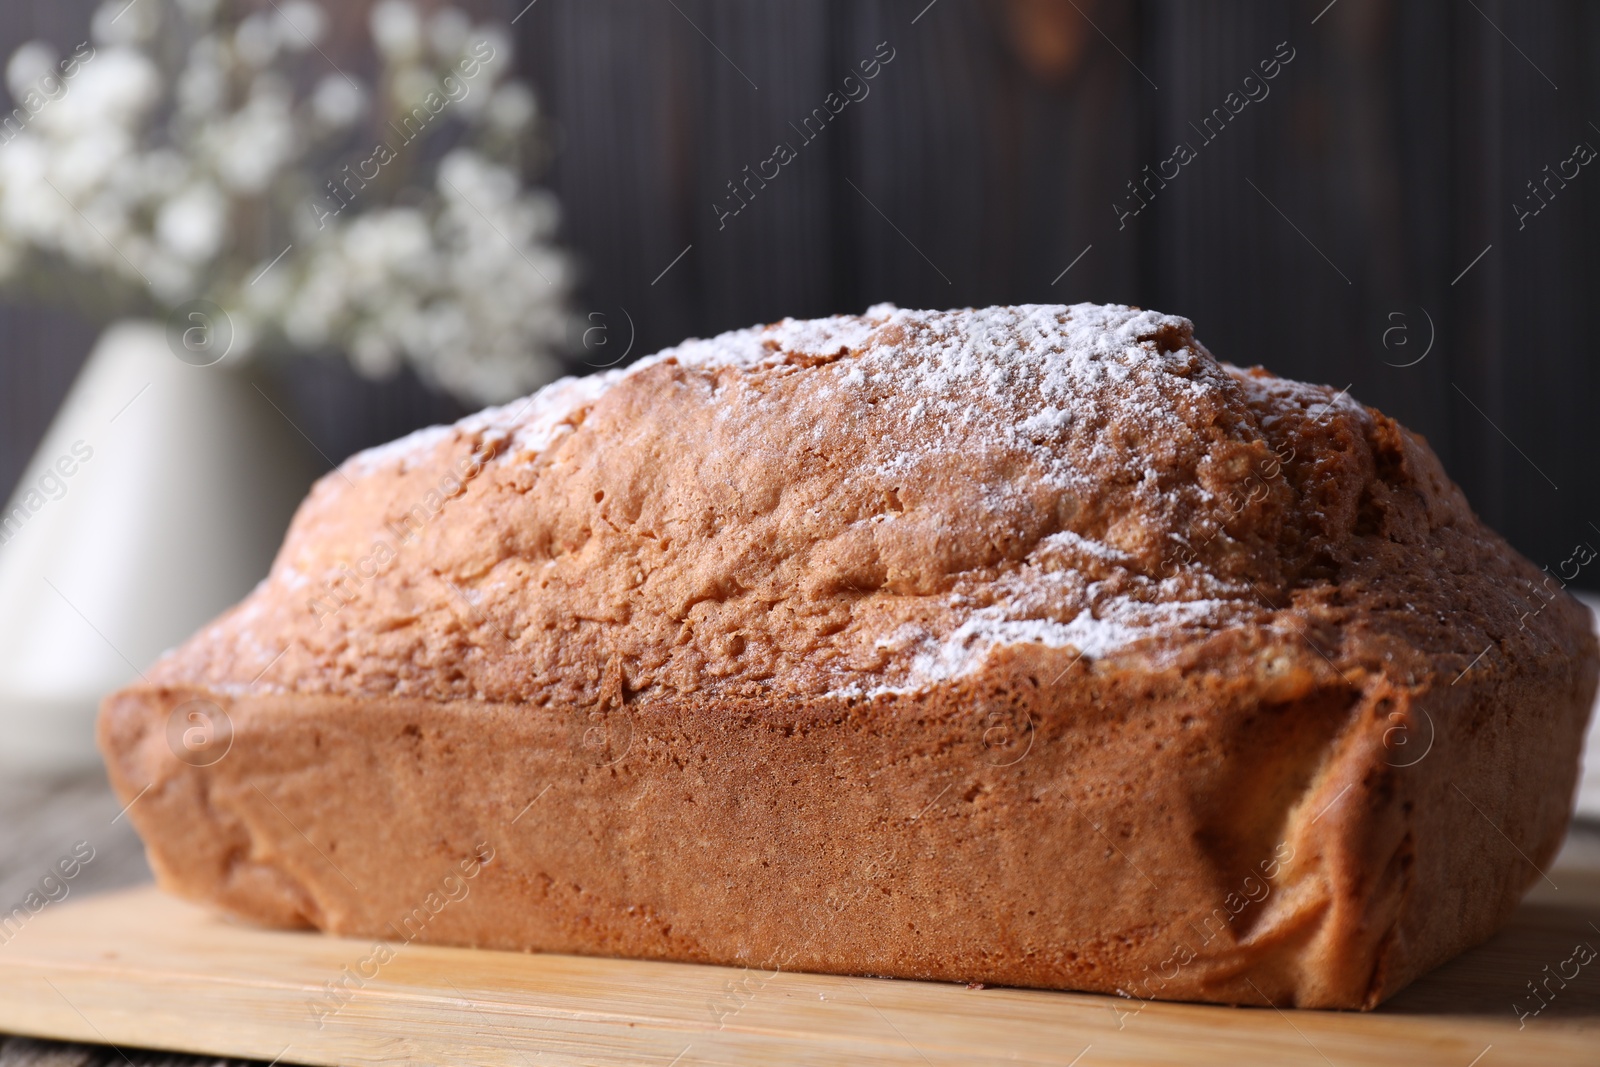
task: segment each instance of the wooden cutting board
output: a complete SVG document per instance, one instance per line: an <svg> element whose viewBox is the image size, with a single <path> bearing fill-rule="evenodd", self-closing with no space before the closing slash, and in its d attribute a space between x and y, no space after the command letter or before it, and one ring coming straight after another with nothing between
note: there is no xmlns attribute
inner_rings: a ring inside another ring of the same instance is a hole
<svg viewBox="0 0 1600 1067"><path fill-rule="evenodd" d="M0 1029L26 1035L325 1065L414 1062L542 1067L573 1064L741 1065L755 1063L957 1065L1003 1062L1089 1066L1105 1064L1272 1064L1488 1067L1526 1063L1600 1064L1600 959L1587 964L1562 987L1552 979L1544 1009L1519 1021L1513 1006L1537 1007L1525 985L1559 969L1571 974L1574 945L1600 946L1600 864L1555 869L1524 904L1512 926L1491 942L1432 973L1376 1013L1309 1012L1138 1002L1100 996L668 964L373 943L243 927L147 887L45 907L0 949Z"/></svg>

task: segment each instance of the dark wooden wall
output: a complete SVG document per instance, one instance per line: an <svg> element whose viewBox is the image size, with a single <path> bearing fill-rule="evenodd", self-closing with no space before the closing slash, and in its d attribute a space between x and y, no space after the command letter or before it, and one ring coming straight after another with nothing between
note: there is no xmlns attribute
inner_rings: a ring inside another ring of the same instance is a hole
<svg viewBox="0 0 1600 1067"><path fill-rule="evenodd" d="M1188 315L1217 356L1343 387L1429 436L1480 512L1536 561L1555 567L1581 538L1600 544L1600 473L1596 473L1600 166L1588 166L1520 231L1511 203L1582 139L1600 149L1600 18L1600 6L1573 0L1309 0L1293 3L1232 0L782 0L514 0L497 6L516 21L521 63L558 126L547 180L564 202L566 241L585 265L579 309L604 328L572 357L576 369L644 354L683 338L776 318L861 310L878 300L932 307L1030 301L1123 301ZM11 309L0 314L0 485L9 486L91 334L78 322ZM289 374L296 415L332 456L454 410L407 381L371 387L331 364ZM807 145L793 130L882 41L895 51L869 90ZM1295 58L1210 144L1192 129L1286 40ZM40 31L66 43L79 4L0 2L0 47ZM1181 139L1200 147L1197 157L1120 230L1113 205ZM799 153L739 214L719 221L715 203L782 140ZM1057 34L1068 41L1066 62L1041 63L1035 46Z"/></svg>
<svg viewBox="0 0 1600 1067"><path fill-rule="evenodd" d="M1187 315L1219 357L1343 387L1428 435L1481 513L1535 560L1555 568L1580 538L1600 545L1598 333L1600 166L1588 167L1520 232L1511 205L1525 184L1585 140L1600 149L1600 5L1482 0L1318 0L1303 2L993 0L811 0L780 4L541 0L518 21L527 63L564 131L551 180L567 208L569 239L588 262L585 308L619 323L625 307L638 331L635 352L757 321L862 309L882 299L913 307L1086 300L1131 302ZM881 40L896 50L866 99L851 106L737 216L718 223L726 182L763 158ZM1015 31L1017 11L1061 6L1083 30L1079 61L1054 77L1031 68ZM1192 129L1286 40L1294 60L1208 145ZM1182 139L1200 152L1123 230L1111 205Z"/></svg>

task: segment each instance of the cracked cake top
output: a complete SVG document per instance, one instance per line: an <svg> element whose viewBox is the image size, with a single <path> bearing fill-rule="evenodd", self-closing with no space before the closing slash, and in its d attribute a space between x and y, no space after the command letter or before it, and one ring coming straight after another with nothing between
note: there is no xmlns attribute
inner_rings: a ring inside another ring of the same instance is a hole
<svg viewBox="0 0 1600 1067"><path fill-rule="evenodd" d="M354 456L319 482L299 511L269 576L241 603L157 665L152 681L319 693L541 703L592 700L610 671L629 694L858 695L918 689L972 673L997 646L1041 642L1091 666L1128 657L1163 663L1222 633L1333 631L1318 648L1335 667L1460 652L1475 639L1441 635L1442 598L1476 595L1430 579L1457 572L1507 589L1534 578L1473 515L1422 439L1340 393L1218 363L1194 338L1189 321L1127 306L1078 304L915 312L880 304L863 315L777 323L686 342L619 371L558 381L530 397ZM1513 616L1489 609L1462 623L1498 637Z"/></svg>

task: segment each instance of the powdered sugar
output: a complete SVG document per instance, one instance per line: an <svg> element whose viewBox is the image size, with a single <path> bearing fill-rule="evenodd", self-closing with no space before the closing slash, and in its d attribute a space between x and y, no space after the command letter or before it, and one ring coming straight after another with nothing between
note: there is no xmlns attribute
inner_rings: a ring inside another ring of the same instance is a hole
<svg viewBox="0 0 1600 1067"><path fill-rule="evenodd" d="M1188 320L1118 305L1031 305L945 312L911 311L880 303L863 316L783 321L682 343L625 368L556 382L523 400L480 412L449 427L433 427L346 461L351 474L410 463L456 436L493 439L497 463L525 463L581 424L583 413L622 381L668 362L702 373L777 371L810 375L813 417L800 416L795 429L823 447L832 435L872 434L875 452L851 476L892 494L894 485L956 485L1003 538L1036 507L1041 492L1095 501L1115 490L1159 533L1175 516L1202 510L1210 495L1192 476L1163 485L1155 458L1167 444L1196 434L1187 413L1215 408L1231 381L1194 343ZM904 625L876 644L893 655L876 692L913 690L975 672L997 648L1031 642L1097 659L1147 637L1225 619L1227 601L1166 599L1154 582L1129 591L1142 566L1129 547L1141 535L1100 526L1095 533L1058 527L1037 537L1027 576L995 585L977 607L952 592L941 635ZM740 418L727 430L730 447L755 452L767 446L763 420ZM1011 458L980 478L957 473L969 458L1031 456L1021 467ZM862 516L873 528L899 527L897 510ZM858 679L833 691L863 693Z"/></svg>
<svg viewBox="0 0 1600 1067"><path fill-rule="evenodd" d="M853 683L833 690L837 696L860 697L911 693L978 672L997 648L1035 643L1053 649L1075 649L1081 658L1091 660L1113 653L1155 633L1188 627L1214 627L1235 609L1229 601L1205 600L1149 604L1114 598L1081 613L1066 623L1045 619L1008 617L1002 608L985 608L976 610L942 641L922 630L909 635L904 627L894 635L894 642L878 644L897 651L917 646L907 675L893 683L869 688Z"/></svg>
<svg viewBox="0 0 1600 1067"><path fill-rule="evenodd" d="M571 431L575 416L598 400L602 395L629 372L621 369L584 377L567 377L550 384L526 399L480 412L461 421L457 426L467 433L507 434L509 438L506 454L523 458L543 452L562 434Z"/></svg>
<svg viewBox="0 0 1600 1067"><path fill-rule="evenodd" d="M613 370L598 375L560 378L528 397L477 412L451 424L426 427L394 441L354 454L341 467L351 476L366 476L384 468L397 467L403 472L410 465L431 455L439 446L458 437L481 438L499 455L517 455L525 459L545 450L564 432L570 432L573 417L595 401L629 371Z"/></svg>
<svg viewBox="0 0 1600 1067"><path fill-rule="evenodd" d="M1051 406L1023 420L1018 426L1024 435L1035 440L1045 439L1055 435L1070 425L1072 418L1071 412Z"/></svg>
<svg viewBox="0 0 1600 1067"><path fill-rule="evenodd" d="M869 473L883 479L909 474L924 466L934 453L960 454L981 449L983 441L1010 440L1032 450L1047 482L1093 494L1108 471L1125 469L1132 460L1125 441L1101 442L1096 431L1112 416L1152 439L1189 432L1177 409L1228 387L1213 364L1197 355L1187 320L1121 306L1020 306L949 312L917 312L878 304L864 317L781 323L678 346L656 356L705 370L774 365L788 354L841 357L828 371L840 388L868 391L886 437L902 444ZM899 628L892 642L901 662L912 648L909 671L878 691L915 689L976 671L996 647L1033 642L1098 658L1156 633L1217 619L1226 604L1216 600L1158 603L1100 592L1068 622L1052 618L1042 599L1020 588L1004 605L964 610L965 620L944 638ZM1040 547L1126 574L1135 561L1117 547L1066 529L1047 537ZM1076 455L1062 444L1069 434L1085 435ZM1084 467L1081 450L1088 449L1097 463ZM838 692L858 692L860 684L852 681ZM1184 489L1199 499L1205 492L1196 485Z"/></svg>
<svg viewBox="0 0 1600 1067"><path fill-rule="evenodd" d="M725 368L749 369L781 361L786 354L826 356L867 343L875 328L871 321L853 317L839 316L817 320L785 319L776 324L732 331L710 339L691 339L628 366L585 377L563 377L527 397L481 410L450 425L429 426L382 445L359 452L345 461L346 474L367 475L383 468L397 466L402 470L457 435L475 435L500 431L510 434L510 453L526 457L546 450L580 410L591 405L622 378L668 360L707 371ZM890 305L879 305L872 310L885 314Z"/></svg>
<svg viewBox="0 0 1600 1067"><path fill-rule="evenodd" d="M403 471L411 462L430 454L442 443L454 436L454 427L447 425L435 425L420 429L390 442L357 453L345 460L341 467L348 476L363 477L385 468L397 466Z"/></svg>
<svg viewBox="0 0 1600 1067"><path fill-rule="evenodd" d="M1048 536L1041 542L1041 546L1047 548L1059 548L1088 554L1118 566L1129 566L1132 561L1128 555L1101 541L1086 538L1070 530L1062 530Z"/></svg>
<svg viewBox="0 0 1600 1067"><path fill-rule="evenodd" d="M497 429L511 434L512 453L536 453L547 448L576 413L592 404L621 379L668 360L703 371L768 367L795 356L822 358L856 356L838 371L844 384L861 388L881 379L894 384L893 400L914 421L934 416L970 424L976 414L964 398L975 385L993 398L1026 395L1037 412L1013 426L993 426L995 433L1016 432L1043 443L1105 405L1107 390L1118 387L1118 407L1140 410L1158 424L1178 391L1212 388L1211 382L1168 374L1139 376L1189 358L1161 346L1170 337L1186 344L1192 327L1185 319L1117 305L1028 305L948 312L910 311L879 303L864 315L780 322L683 342L620 370L558 380L529 397L471 415L452 426L432 426L350 458L348 472L361 474L423 456L456 433L479 434Z"/></svg>

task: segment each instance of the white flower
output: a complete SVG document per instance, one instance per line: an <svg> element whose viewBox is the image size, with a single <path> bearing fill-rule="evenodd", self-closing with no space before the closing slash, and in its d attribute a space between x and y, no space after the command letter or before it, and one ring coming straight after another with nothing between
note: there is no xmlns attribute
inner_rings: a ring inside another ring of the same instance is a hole
<svg viewBox="0 0 1600 1067"><path fill-rule="evenodd" d="M350 348L351 361L357 371L368 378L385 378L391 376L399 369L400 355L393 343L377 328L369 327L358 332L352 341Z"/></svg>
<svg viewBox="0 0 1600 1067"><path fill-rule="evenodd" d="M264 75L253 84L250 99L239 111L206 127L201 136L201 142L207 150L218 175L227 187L248 194L263 192L274 178L296 155L301 147L290 110L291 102L282 81Z"/></svg>
<svg viewBox="0 0 1600 1067"><path fill-rule="evenodd" d="M20 102L28 92L34 90L45 75L55 73L58 54L54 48L45 42L32 41L19 46L10 58L5 68L5 82L14 101Z"/></svg>
<svg viewBox="0 0 1600 1067"><path fill-rule="evenodd" d="M299 348L314 350L326 346L332 338L335 321L342 311L346 299L342 274L336 259L328 257L312 264L303 282L289 302L284 312L282 327L289 340Z"/></svg>
<svg viewBox="0 0 1600 1067"><path fill-rule="evenodd" d="M280 40L290 51L302 51L312 48L322 37L326 30L327 18L322 8L311 0L289 0L277 10L282 24L279 31Z"/></svg>
<svg viewBox="0 0 1600 1067"><path fill-rule="evenodd" d="M429 114L423 105L429 93L439 93L439 80L428 72L416 66L404 66L394 74L391 84L391 99L403 116L421 107L425 116ZM429 115L429 124L434 120Z"/></svg>
<svg viewBox="0 0 1600 1067"><path fill-rule="evenodd" d="M164 246L188 262L203 262L212 258L220 250L225 233L227 200L215 186L208 182L194 185L180 192L161 207L156 216L155 231Z"/></svg>
<svg viewBox="0 0 1600 1067"><path fill-rule="evenodd" d="M127 0L107 0L95 10L91 20L90 35L95 44L106 46L137 44L148 40L153 36L160 22L161 7L146 0L138 3Z"/></svg>
<svg viewBox="0 0 1600 1067"><path fill-rule="evenodd" d="M528 125L537 115L537 104L533 92L524 84L518 81L509 81L494 90L486 111L486 119L494 128L507 133L515 133Z"/></svg>
<svg viewBox="0 0 1600 1067"><path fill-rule="evenodd" d="M416 6L408 0L381 0L371 10L369 21L371 33L380 53L390 62L414 60L421 54L421 24Z"/></svg>
<svg viewBox="0 0 1600 1067"><path fill-rule="evenodd" d="M514 51L512 39L506 27L498 24L489 23L478 26L473 34L470 49L475 56L482 57L484 71L491 81L510 76Z"/></svg>
<svg viewBox="0 0 1600 1067"><path fill-rule="evenodd" d="M82 65L65 93L37 116L38 126L58 136L80 133L97 135L109 127L132 128L159 100L162 83L159 71L147 56L131 48L110 47L101 50L93 60Z"/></svg>
<svg viewBox="0 0 1600 1067"><path fill-rule="evenodd" d="M188 62L176 83L175 96L179 110L190 116L204 116L219 113L225 105L228 88L228 55L216 38L208 36L200 39L191 47Z"/></svg>
<svg viewBox="0 0 1600 1067"><path fill-rule="evenodd" d="M11 192L41 182L47 168L48 150L39 137L32 133L24 132L0 147L0 191Z"/></svg>
<svg viewBox="0 0 1600 1067"><path fill-rule="evenodd" d="M44 183L8 184L0 201L0 220L10 232L45 249L64 252L69 241L68 228L78 224L70 206Z"/></svg>
<svg viewBox="0 0 1600 1067"><path fill-rule="evenodd" d="M471 24L467 15L459 8L451 6L440 9L428 20L427 31L429 44L435 57L442 62L453 64L461 55L471 32Z"/></svg>
<svg viewBox="0 0 1600 1067"><path fill-rule="evenodd" d="M202 24L210 24L215 17L215 13L219 0L177 0L177 5L180 11L191 21Z"/></svg>
<svg viewBox="0 0 1600 1067"><path fill-rule="evenodd" d="M514 199L518 186L517 179L509 169L490 164L479 154L469 149L454 149L441 161L438 172L440 193L449 201L465 200L469 206L493 216L492 208Z"/></svg>
<svg viewBox="0 0 1600 1067"><path fill-rule="evenodd" d="M191 180L192 167L190 159L169 148L159 148L137 155L126 163L126 170L122 176L124 185L138 200L155 201L184 186Z"/></svg>
<svg viewBox="0 0 1600 1067"><path fill-rule="evenodd" d="M148 242L143 242L131 231L128 218L121 205L109 197L93 196L71 205L60 217L66 224L58 226L62 249L68 257L83 263L100 266L125 279L136 283L143 280L134 264L146 257Z"/></svg>
<svg viewBox="0 0 1600 1067"><path fill-rule="evenodd" d="M123 253L139 267L138 272L128 277L129 282L148 282L155 295L167 304L176 304L193 296L197 285L197 276L194 266L183 258L169 254L159 247L139 237L134 237ZM119 254L118 263L123 265Z"/></svg>
<svg viewBox="0 0 1600 1067"><path fill-rule="evenodd" d="M124 129L108 129L65 140L55 146L50 159L53 184L66 196L74 201L102 190L114 176L126 180L130 175L134 147L132 137ZM135 193L131 187L119 183L117 192Z"/></svg>
<svg viewBox="0 0 1600 1067"><path fill-rule="evenodd" d="M247 311L264 319L277 319L290 296L294 281L289 269L283 269L282 259L275 262L276 254L270 254L258 260L243 274L248 280L240 294L241 304Z"/></svg>
<svg viewBox="0 0 1600 1067"><path fill-rule="evenodd" d="M411 208L394 208L371 211L359 216L346 230L343 250L353 279L361 279L380 274L413 274L425 276L430 270L432 243L427 222L421 212Z"/></svg>
<svg viewBox="0 0 1600 1067"><path fill-rule="evenodd" d="M263 68L272 62L283 42L279 24L267 14L258 12L243 19L235 30L234 39L235 52L243 62L253 67Z"/></svg>
<svg viewBox="0 0 1600 1067"><path fill-rule="evenodd" d="M341 75L331 74L321 79L312 95L311 102L312 111L317 120L325 126L336 129L348 126L361 117L366 105L366 94L362 89Z"/></svg>
<svg viewBox="0 0 1600 1067"><path fill-rule="evenodd" d="M496 162L538 118L538 100L512 74L512 37L503 26L473 26L458 7L442 7L424 20L420 3L382 0L370 12L370 27L383 60L382 92L392 93L407 134L383 133L389 151L405 152L405 137L431 142L353 199L326 201L325 184L344 179L346 161L369 182L376 155L355 160L343 135L371 111L373 91L298 55L326 36L330 20L319 0L281 0L245 5L247 16L218 25L219 0L109 0L94 16L98 53L81 63L66 92L52 94L39 84L60 70L47 46L30 44L13 55L5 73L14 93L23 92L26 120L0 131L0 278L27 272L33 256L56 257L80 272L114 280L169 306L203 293L233 310L240 354L261 338L276 336L303 350L343 351L363 374L386 375L407 364L428 382L485 403L525 393L551 377L569 329L570 259L549 243L559 215L550 193L524 187L515 171ZM467 136L497 155L458 148L440 160L433 189L406 182L409 166L422 166L465 125ZM466 95L440 114L441 77L465 56L480 64ZM296 74L309 62L310 92Z"/></svg>

